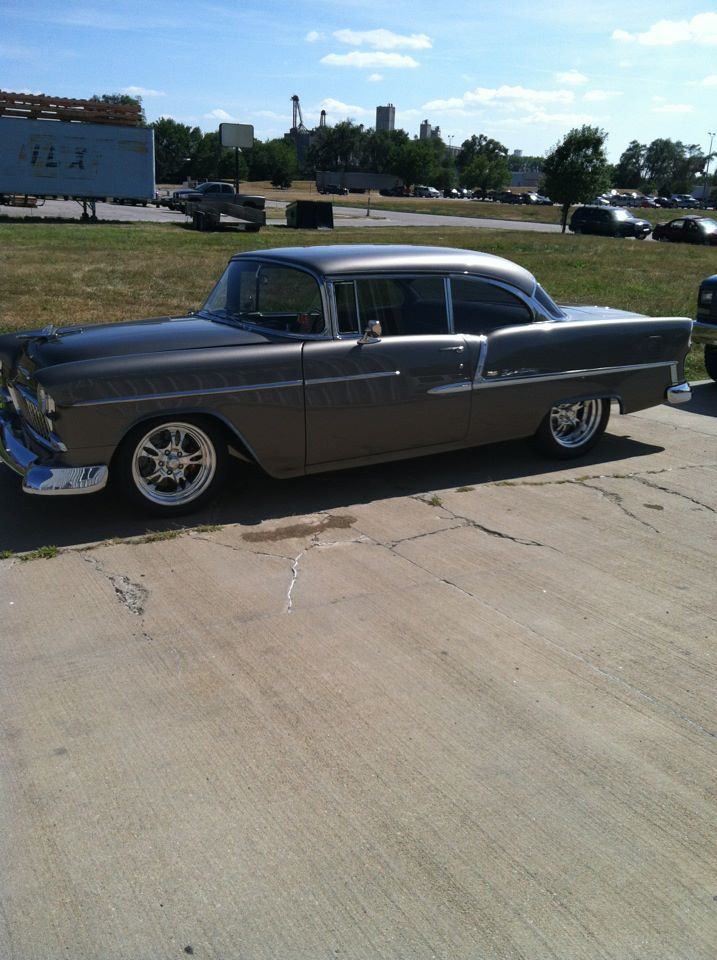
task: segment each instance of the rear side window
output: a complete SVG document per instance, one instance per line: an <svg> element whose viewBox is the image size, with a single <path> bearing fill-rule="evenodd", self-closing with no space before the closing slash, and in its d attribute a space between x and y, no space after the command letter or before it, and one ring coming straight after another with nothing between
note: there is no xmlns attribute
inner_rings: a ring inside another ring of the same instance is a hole
<svg viewBox="0 0 717 960"><path fill-rule="evenodd" d="M526 324L532 322L533 318L531 310L520 298L504 288L488 281L477 278L465 277L456 277L451 279L451 292L454 324L455 332L477 335L484 334L503 327Z"/></svg>

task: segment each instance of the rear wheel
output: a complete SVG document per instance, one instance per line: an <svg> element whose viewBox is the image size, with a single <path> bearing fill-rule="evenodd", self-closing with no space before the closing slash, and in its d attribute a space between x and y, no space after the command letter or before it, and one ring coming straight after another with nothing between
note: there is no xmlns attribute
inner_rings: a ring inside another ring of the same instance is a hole
<svg viewBox="0 0 717 960"><path fill-rule="evenodd" d="M570 459L579 457L592 448L605 432L610 413L610 401L605 399L594 399L554 405L544 418L534 436L535 443L541 451L549 456L560 459Z"/></svg>
<svg viewBox="0 0 717 960"><path fill-rule="evenodd" d="M717 381L717 347L710 345L706 345L704 351L704 359L705 367L709 376L713 381Z"/></svg>
<svg viewBox="0 0 717 960"><path fill-rule="evenodd" d="M196 510L214 496L225 479L228 459L227 445L220 428L210 420L201 418L158 421L142 424L128 434L118 451L113 473L123 495L133 504L155 515L174 516Z"/></svg>

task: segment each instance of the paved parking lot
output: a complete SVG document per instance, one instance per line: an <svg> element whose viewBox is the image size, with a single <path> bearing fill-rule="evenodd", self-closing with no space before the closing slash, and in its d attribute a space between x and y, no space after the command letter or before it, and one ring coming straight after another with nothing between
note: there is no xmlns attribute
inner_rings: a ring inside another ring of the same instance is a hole
<svg viewBox="0 0 717 960"><path fill-rule="evenodd" d="M178 958L456 960L712 960L717 939L717 852L715 848L715 540L717 533L717 387L705 383L687 409L660 407L611 422L608 436L586 461L567 467L546 464L520 443L280 483L238 474L235 486L191 525L153 534L108 495L51 501L22 496L10 472L0 474L0 550L33 550L52 544L68 548L52 559L0 559L0 738L1 957L16 960Z"/></svg>

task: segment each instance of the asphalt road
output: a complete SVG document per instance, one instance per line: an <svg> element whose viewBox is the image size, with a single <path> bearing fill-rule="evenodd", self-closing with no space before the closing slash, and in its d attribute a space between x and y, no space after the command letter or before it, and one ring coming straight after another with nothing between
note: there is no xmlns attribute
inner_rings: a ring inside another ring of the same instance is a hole
<svg viewBox="0 0 717 960"><path fill-rule="evenodd" d="M368 217L366 205L354 208L334 206L334 221L336 226L399 226L403 225L424 226L451 226L546 232L560 232L560 227L553 224L428 214L420 214L385 211L379 208L372 209ZM97 218L104 222L188 222L183 214L150 205L146 207L103 203L96 203ZM0 214L16 218L29 217L36 219L47 217L59 217L79 220L83 210L76 201L47 200L43 206L33 209L14 207L0 207ZM283 210L287 204L279 201L267 201L267 209ZM269 219L269 225L285 225L285 219L280 216Z"/></svg>
<svg viewBox="0 0 717 960"><path fill-rule="evenodd" d="M540 461L522 442L281 483L240 472L219 502L166 539L117 540L156 526L132 517L110 494L47 500L23 496L9 471L0 472L0 549L19 550L54 544L68 547L52 559L0 559L0 861L3 873L0 954L3 960L136 960L142 958L421 960L713 960L717 933L714 779L717 718L715 663L714 543L717 536L717 387L709 382L686 408L661 407L612 421L607 436L589 458L569 467Z"/></svg>

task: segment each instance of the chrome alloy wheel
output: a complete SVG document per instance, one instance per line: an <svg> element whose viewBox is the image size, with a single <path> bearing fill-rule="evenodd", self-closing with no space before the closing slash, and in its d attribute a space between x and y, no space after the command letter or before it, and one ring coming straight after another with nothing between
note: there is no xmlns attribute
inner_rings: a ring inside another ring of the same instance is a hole
<svg viewBox="0 0 717 960"><path fill-rule="evenodd" d="M550 430L553 438L558 445L567 449L573 449L581 447L589 442L601 425L603 410L603 402L599 400L589 400L572 403L560 404L551 408L549 416Z"/></svg>
<svg viewBox="0 0 717 960"><path fill-rule="evenodd" d="M132 478L138 492L151 502L165 506L178 506L195 500L208 488L214 478L217 467L216 449L207 435L198 425L178 422L171 422L155 426L142 437L135 447L131 462Z"/></svg>

